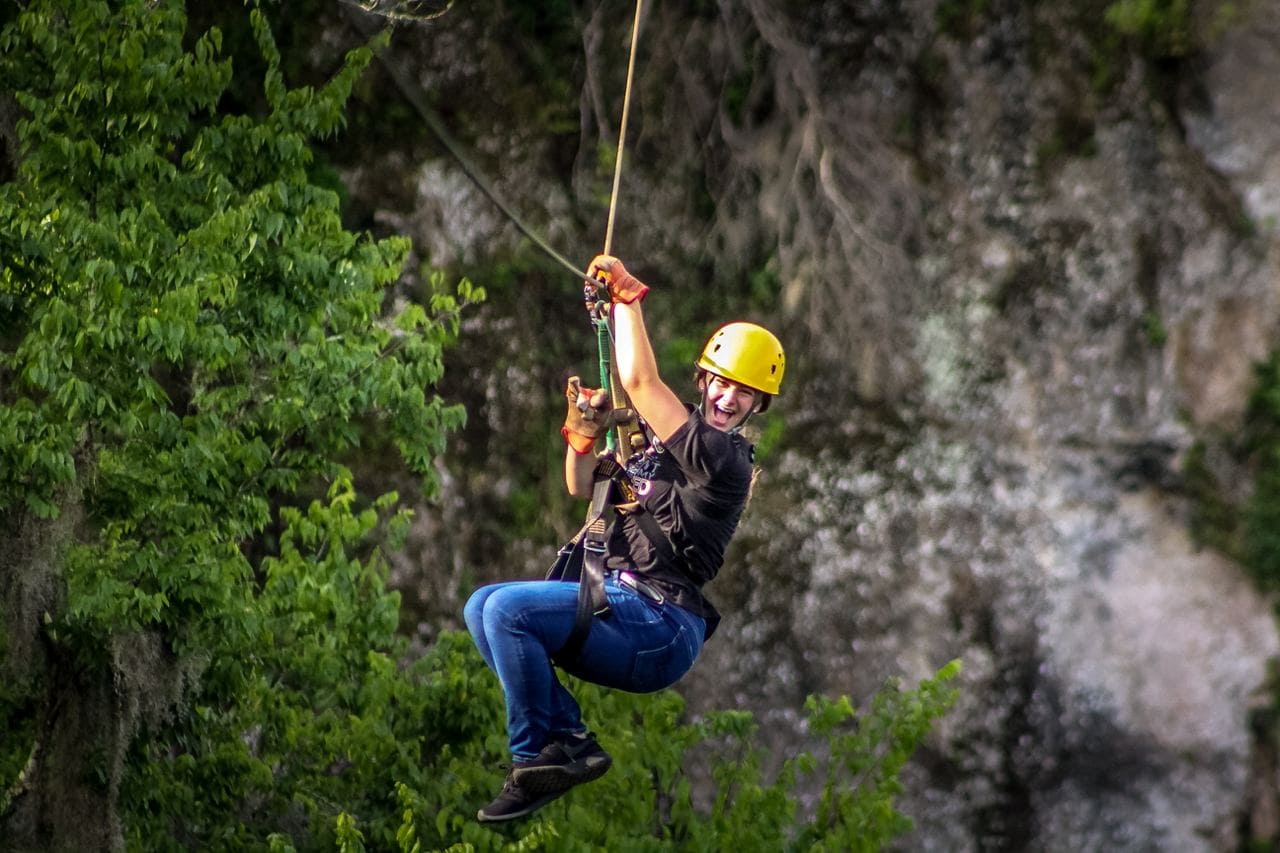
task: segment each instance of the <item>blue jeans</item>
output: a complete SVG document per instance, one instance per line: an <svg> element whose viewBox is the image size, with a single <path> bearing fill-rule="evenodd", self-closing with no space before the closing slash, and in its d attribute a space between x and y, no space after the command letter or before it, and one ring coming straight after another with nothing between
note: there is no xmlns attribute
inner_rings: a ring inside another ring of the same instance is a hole
<svg viewBox="0 0 1280 853"><path fill-rule="evenodd" d="M575 620L578 594L577 582L523 581L494 584L477 589L463 609L467 626L482 657L499 678L506 698L509 742L513 758L518 761L533 759L553 734L584 731L579 704L561 684L549 658L568 638ZM612 615L595 619L578 659L566 672L593 683L637 693L652 692L672 685L690 669L703 644L705 624L701 617L672 603L659 604L622 585L612 576L606 578L605 588Z"/></svg>

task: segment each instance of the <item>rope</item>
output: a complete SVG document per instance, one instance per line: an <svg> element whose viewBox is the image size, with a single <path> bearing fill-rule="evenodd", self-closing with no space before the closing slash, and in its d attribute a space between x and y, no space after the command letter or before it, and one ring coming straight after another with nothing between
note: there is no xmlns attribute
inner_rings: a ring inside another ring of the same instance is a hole
<svg viewBox="0 0 1280 853"><path fill-rule="evenodd" d="M620 182L635 63L642 12L643 0L637 0L629 53L628 65L615 165L603 253L607 255L611 254L613 232Z"/></svg>
<svg viewBox="0 0 1280 853"><path fill-rule="evenodd" d="M606 256L611 254L613 232L618 198L634 74L635 63L643 5L643 0L636 0L635 14L629 52L627 73L613 179L603 252ZM612 328L607 310L602 310L596 320L597 340L601 386L608 389L615 406L629 408L630 402L620 381L613 356L614 344ZM627 428L619 424L606 435L608 450L623 459L632 451L627 445Z"/></svg>

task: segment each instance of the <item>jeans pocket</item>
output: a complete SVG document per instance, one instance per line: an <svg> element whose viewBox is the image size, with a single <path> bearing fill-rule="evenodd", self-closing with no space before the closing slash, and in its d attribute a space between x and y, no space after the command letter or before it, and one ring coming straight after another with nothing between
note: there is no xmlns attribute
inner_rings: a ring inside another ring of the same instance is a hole
<svg viewBox="0 0 1280 853"><path fill-rule="evenodd" d="M693 661L685 635L685 629L682 627L677 630L668 643L658 648L637 652L632 666L631 681L635 692L654 692L671 686L691 668Z"/></svg>

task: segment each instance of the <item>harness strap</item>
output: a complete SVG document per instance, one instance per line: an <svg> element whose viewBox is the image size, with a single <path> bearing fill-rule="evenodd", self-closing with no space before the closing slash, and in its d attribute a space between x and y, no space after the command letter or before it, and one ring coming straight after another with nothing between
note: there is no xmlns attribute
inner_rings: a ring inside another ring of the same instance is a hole
<svg viewBox="0 0 1280 853"><path fill-rule="evenodd" d="M661 562L671 565L675 564L675 551L669 536L661 527L653 515L642 507L633 517L641 530L654 548Z"/></svg>
<svg viewBox="0 0 1280 853"><path fill-rule="evenodd" d="M586 522L571 544L572 550L568 553L562 547L559 558L547 578L580 582L574 625L563 646L551 656L553 661L562 667L576 660L590 632L594 618L608 618L611 613L604 587L604 574L608 534L612 521L612 503L610 499L613 486L624 470L611 454L604 454L598 460L594 470L592 499Z"/></svg>

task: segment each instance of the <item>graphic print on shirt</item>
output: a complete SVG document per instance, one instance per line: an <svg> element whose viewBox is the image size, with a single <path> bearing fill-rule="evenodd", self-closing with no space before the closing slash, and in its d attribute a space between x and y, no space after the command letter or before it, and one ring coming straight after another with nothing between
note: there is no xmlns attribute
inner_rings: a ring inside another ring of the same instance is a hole
<svg viewBox="0 0 1280 853"><path fill-rule="evenodd" d="M642 451L631 456L626 462L626 471L637 496L644 499L652 490L652 481L657 474L660 466L658 456L663 451L662 444L654 438L649 447Z"/></svg>

